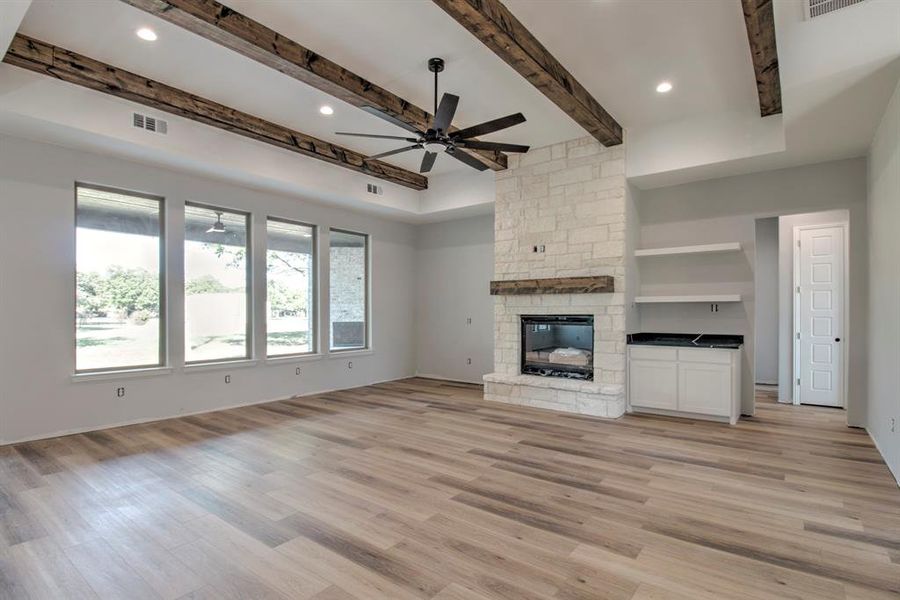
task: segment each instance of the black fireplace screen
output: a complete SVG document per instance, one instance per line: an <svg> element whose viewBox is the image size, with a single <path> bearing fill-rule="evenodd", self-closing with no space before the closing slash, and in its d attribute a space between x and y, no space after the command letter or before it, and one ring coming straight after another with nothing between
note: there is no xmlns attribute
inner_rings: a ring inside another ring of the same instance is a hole
<svg viewBox="0 0 900 600"><path fill-rule="evenodd" d="M522 315L521 320L521 373L526 374L589 380L593 380L593 317L584 315L554 315L526 316Z"/></svg>

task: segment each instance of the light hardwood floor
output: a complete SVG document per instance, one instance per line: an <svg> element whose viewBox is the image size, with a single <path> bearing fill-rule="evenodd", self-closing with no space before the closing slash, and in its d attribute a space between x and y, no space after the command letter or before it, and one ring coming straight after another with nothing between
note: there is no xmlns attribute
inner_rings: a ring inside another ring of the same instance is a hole
<svg viewBox="0 0 900 600"><path fill-rule="evenodd" d="M758 415L735 426L638 415L607 421L483 402L478 386L412 379L341 392L0 448L0 598L215 598L348 600L433 598L437 600L536 599L708 600L749 599L871 600L900 597L900 492L865 432L845 427L843 411L778 405L761 398Z"/></svg>

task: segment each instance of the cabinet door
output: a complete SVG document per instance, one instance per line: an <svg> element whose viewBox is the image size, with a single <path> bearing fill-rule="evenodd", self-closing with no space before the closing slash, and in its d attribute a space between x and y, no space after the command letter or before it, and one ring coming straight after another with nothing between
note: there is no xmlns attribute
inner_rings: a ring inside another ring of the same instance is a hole
<svg viewBox="0 0 900 600"><path fill-rule="evenodd" d="M642 407L673 410L677 410L678 370L678 363L673 361L637 360L632 358L629 369L629 392L630 404L634 407Z"/></svg>
<svg viewBox="0 0 900 600"><path fill-rule="evenodd" d="M692 363L681 362L679 366L678 381L679 379L678 410L688 412L711 415L724 416L729 416L732 396L731 366L724 364Z"/></svg>

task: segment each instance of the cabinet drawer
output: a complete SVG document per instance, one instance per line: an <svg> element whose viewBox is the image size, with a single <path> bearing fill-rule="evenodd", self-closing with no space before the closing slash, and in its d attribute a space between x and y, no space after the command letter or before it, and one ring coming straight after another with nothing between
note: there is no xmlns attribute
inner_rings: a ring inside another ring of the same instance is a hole
<svg viewBox="0 0 900 600"><path fill-rule="evenodd" d="M732 358L732 351L727 350L694 348L678 349L678 360L684 362L698 362L718 364L731 364Z"/></svg>
<svg viewBox="0 0 900 600"><path fill-rule="evenodd" d="M677 349L669 347L649 346L635 346L633 345L629 347L630 351L630 356L632 359L651 360L666 360L673 361L677 360Z"/></svg>

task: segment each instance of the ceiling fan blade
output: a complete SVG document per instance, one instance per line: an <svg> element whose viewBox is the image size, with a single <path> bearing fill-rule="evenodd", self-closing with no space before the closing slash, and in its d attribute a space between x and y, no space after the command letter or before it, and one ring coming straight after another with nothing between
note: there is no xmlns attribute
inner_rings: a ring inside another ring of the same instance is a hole
<svg viewBox="0 0 900 600"><path fill-rule="evenodd" d="M335 132L335 135L350 136L369 138L382 139L388 139L405 141L412 142L416 142L419 140L416 138L398 136L380 135L374 134L356 133L346 132Z"/></svg>
<svg viewBox="0 0 900 600"><path fill-rule="evenodd" d="M436 130L440 130L445 132L449 129L456 111L459 100L459 97L453 94L445 93L442 97L433 121L432 128Z"/></svg>
<svg viewBox="0 0 900 600"><path fill-rule="evenodd" d="M523 153L529 151L529 146L505 143L492 142L473 140L459 140L456 144L460 147L483 150L488 150L504 152Z"/></svg>
<svg viewBox="0 0 900 600"><path fill-rule="evenodd" d="M522 113L516 113L511 115L482 123L474 126L459 130L449 135L453 139L464 139L488 134L497 131L522 123L527 121Z"/></svg>
<svg viewBox="0 0 900 600"><path fill-rule="evenodd" d="M488 166L461 150L459 149L452 152L446 151L447 154L471 167L481 171L487 170Z"/></svg>
<svg viewBox="0 0 900 600"><path fill-rule="evenodd" d="M385 152L367 157L367 160L378 159L389 156L405 152L416 149L422 147L418 144L413 144L413 145L390 151Z"/></svg>
<svg viewBox="0 0 900 600"><path fill-rule="evenodd" d="M420 168L420 173L425 173L430 172L435 162L438 153L426 151L423 157Z"/></svg>
<svg viewBox="0 0 900 600"><path fill-rule="evenodd" d="M361 109L368 113L378 117L406 130L419 135L424 135L424 132L421 132L413 126L388 113L381 111L381 110L371 106L362 106Z"/></svg>

